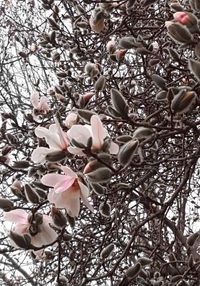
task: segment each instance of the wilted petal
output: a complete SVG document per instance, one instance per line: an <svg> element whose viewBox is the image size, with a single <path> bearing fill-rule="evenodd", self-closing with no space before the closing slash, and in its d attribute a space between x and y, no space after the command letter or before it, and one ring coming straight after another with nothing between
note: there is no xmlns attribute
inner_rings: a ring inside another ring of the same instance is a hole
<svg viewBox="0 0 200 286"><path fill-rule="evenodd" d="M48 148L42 147L37 147L33 152L31 156L31 160L36 163L40 163L44 162L47 154L51 152L52 151Z"/></svg>
<svg viewBox="0 0 200 286"><path fill-rule="evenodd" d="M111 142L109 150L111 154L117 154L119 150L119 147L116 143L112 142Z"/></svg>
<svg viewBox="0 0 200 286"><path fill-rule="evenodd" d="M35 91L31 94L30 99L30 100L32 104L35 109L39 109L39 93Z"/></svg>
<svg viewBox="0 0 200 286"><path fill-rule="evenodd" d="M7 212L4 213L4 220L5 220L16 223L20 223L24 224L27 223L28 214L23 210L19 209L15 209L17 210L14 210Z"/></svg>
<svg viewBox="0 0 200 286"><path fill-rule="evenodd" d="M107 131L103 126L101 121L97 115L93 115L91 118L92 137L93 143L93 148L96 149L100 149L102 147L104 138L107 136Z"/></svg>

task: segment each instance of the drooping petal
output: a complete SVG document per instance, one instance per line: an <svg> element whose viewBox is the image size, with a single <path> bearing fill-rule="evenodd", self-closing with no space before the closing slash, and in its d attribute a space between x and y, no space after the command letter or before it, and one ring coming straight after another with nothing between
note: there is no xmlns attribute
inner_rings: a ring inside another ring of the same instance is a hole
<svg viewBox="0 0 200 286"><path fill-rule="evenodd" d="M112 141L110 145L109 152L112 154L117 154L119 150L119 146L115 143L113 142Z"/></svg>
<svg viewBox="0 0 200 286"><path fill-rule="evenodd" d="M40 227L42 229L40 229L41 231L36 234L37 235L31 237L31 242L34 246L39 247L47 245L53 242L57 239L57 233L47 224L43 223Z"/></svg>
<svg viewBox="0 0 200 286"><path fill-rule="evenodd" d="M92 137L93 143L93 148L96 149L101 149L101 146L102 148L104 138L107 136L107 131L103 126L101 121L97 115L93 115L91 118Z"/></svg>
<svg viewBox="0 0 200 286"><path fill-rule="evenodd" d="M31 156L31 160L35 163L40 163L44 162L47 154L51 152L52 151L48 148L44 147L37 147L33 152Z"/></svg>
<svg viewBox="0 0 200 286"><path fill-rule="evenodd" d="M80 196L82 200L86 207L92 211L93 213L94 211L94 210L92 206L92 204L91 206L87 198L89 194L89 189L84 184L79 181L78 183L79 183L80 188L81 192Z"/></svg>
<svg viewBox="0 0 200 286"><path fill-rule="evenodd" d="M71 198L68 204L67 205L67 210L68 214L72 217L77 217L79 215L80 209L80 198Z"/></svg>
<svg viewBox="0 0 200 286"><path fill-rule="evenodd" d="M70 142L73 139L85 145L86 147L89 137L91 137L91 134L87 127L82 125L74 125L68 130L67 134L69 138Z"/></svg>
<svg viewBox="0 0 200 286"><path fill-rule="evenodd" d="M32 104L35 109L39 109L39 93L35 91L31 94L30 99L30 100Z"/></svg>
<svg viewBox="0 0 200 286"><path fill-rule="evenodd" d="M68 180L69 177L65 175L57 174L53 173L51 174L47 174L42 177L41 180L42 183L47 186L54 187L58 184L61 184L67 180Z"/></svg>
<svg viewBox="0 0 200 286"><path fill-rule="evenodd" d="M27 223L17 223L14 229L14 231L20 234L23 234L28 232L28 229L30 225L27 221Z"/></svg>
<svg viewBox="0 0 200 286"><path fill-rule="evenodd" d="M27 223L28 215L24 210L18 209L14 209L16 210L12 210L8 212L5 212L4 215L4 220L10 221L10 222L26 224Z"/></svg>
<svg viewBox="0 0 200 286"><path fill-rule="evenodd" d="M66 166L62 166L60 167L63 172L68 176L72 178L77 178L77 176L75 172L73 170Z"/></svg>

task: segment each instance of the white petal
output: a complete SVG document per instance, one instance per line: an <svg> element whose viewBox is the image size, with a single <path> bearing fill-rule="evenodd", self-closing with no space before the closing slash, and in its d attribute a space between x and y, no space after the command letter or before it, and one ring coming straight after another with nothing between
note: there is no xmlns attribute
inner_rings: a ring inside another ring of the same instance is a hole
<svg viewBox="0 0 200 286"><path fill-rule="evenodd" d="M34 163L41 163L45 161L46 155L52 151L51 149L44 147L38 147L32 152L31 159Z"/></svg>

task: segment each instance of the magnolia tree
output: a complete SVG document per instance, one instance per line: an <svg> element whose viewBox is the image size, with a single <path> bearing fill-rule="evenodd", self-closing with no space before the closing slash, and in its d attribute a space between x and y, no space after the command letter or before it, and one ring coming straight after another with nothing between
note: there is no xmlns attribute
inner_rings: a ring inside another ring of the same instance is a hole
<svg viewBox="0 0 200 286"><path fill-rule="evenodd" d="M199 163L200 149L199 140L200 130L199 101L200 85L200 4L199 0L172 1L140 0L107 1L85 0L59 0L19 1L1 1L1 49L0 98L1 118L0 129L1 231L0 246L1 260L0 275L1 285L54 285L88 286L103 285L124 286L128 285L147 286L199 285L200 275L200 255L198 247L200 242L199 219Z"/></svg>

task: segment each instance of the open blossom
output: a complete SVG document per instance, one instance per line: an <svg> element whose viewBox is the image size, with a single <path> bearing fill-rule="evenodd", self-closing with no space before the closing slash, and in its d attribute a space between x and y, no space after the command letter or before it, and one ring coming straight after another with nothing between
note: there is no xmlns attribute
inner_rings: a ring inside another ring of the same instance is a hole
<svg viewBox="0 0 200 286"><path fill-rule="evenodd" d="M61 170L65 173L65 175L52 173L44 175L41 180L43 184L55 188L51 190L48 196L48 200L52 203L54 203L57 208L65 208L70 216L74 217L78 216L80 209L80 197L84 204L93 212L93 207L89 203L87 199L89 195L89 190L87 186L83 183L81 178L77 176L78 175L69 168L65 166L60 166Z"/></svg>
<svg viewBox="0 0 200 286"><path fill-rule="evenodd" d="M31 244L36 247L39 247L47 245L55 241L57 237L57 233L48 225L52 222L52 220L49 216L45 215L43 215L40 224L38 224L38 231L37 231L33 234L31 230L31 224L29 221L29 216L24 210L20 209L15 209L4 213L4 220L12 222L16 224L12 230L21 235L25 234L29 234L31 238ZM12 241L13 246L16 246L14 242Z"/></svg>
<svg viewBox="0 0 200 286"><path fill-rule="evenodd" d="M35 129L35 133L38 138L45 138L46 142L49 146L49 148L43 147L37 147L33 152L31 158L33 162L37 163L41 163L46 160L45 159L46 155L52 152L66 150L68 146L69 142L67 135L67 133L63 131L57 119L55 117L55 124L49 125L49 129L40 126Z"/></svg>
<svg viewBox="0 0 200 286"><path fill-rule="evenodd" d="M88 125L73 125L67 133L68 137L70 141L73 139L78 142L86 146L89 138L92 137L92 149L99 150L103 147L104 139L108 136L108 132L107 131L103 126L101 121L97 115L93 115L90 122L92 126ZM76 147L72 146L68 146L68 151L73 154L84 155L81 148ZM112 142L110 144L109 152L112 154L117 154L119 149L118 145L116 143Z"/></svg>
<svg viewBox="0 0 200 286"><path fill-rule="evenodd" d="M31 94L31 95L30 99L32 104L35 109L42 111L44 111L44 112L49 110L48 102L48 98L45 96L41 96L40 100L39 97L39 93L35 91Z"/></svg>

